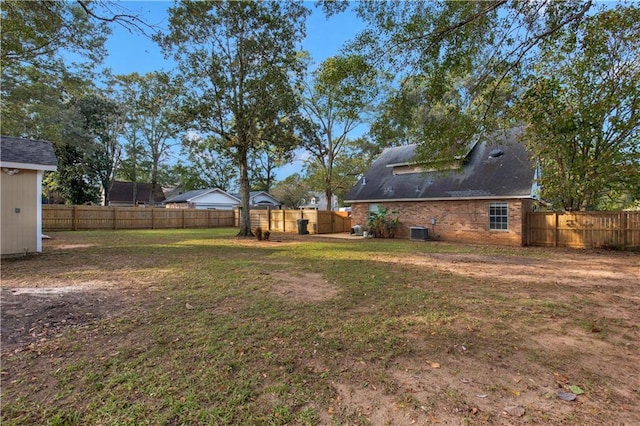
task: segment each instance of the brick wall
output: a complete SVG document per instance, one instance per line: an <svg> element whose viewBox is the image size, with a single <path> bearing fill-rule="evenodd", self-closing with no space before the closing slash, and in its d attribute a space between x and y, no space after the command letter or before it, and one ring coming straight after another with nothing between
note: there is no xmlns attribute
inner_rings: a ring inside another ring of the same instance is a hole
<svg viewBox="0 0 640 426"><path fill-rule="evenodd" d="M496 200L465 200L406 202L386 202L377 204L396 212L400 222L396 234L398 238L410 238L410 226L424 226L428 228L430 238L446 241L455 241L486 244L515 245L524 245L524 233L526 212L531 211L531 200ZM508 230L489 230L489 206L490 202L508 202ZM366 225L370 203L353 203L352 208L352 226L357 224ZM436 224L432 226L432 219L436 219Z"/></svg>

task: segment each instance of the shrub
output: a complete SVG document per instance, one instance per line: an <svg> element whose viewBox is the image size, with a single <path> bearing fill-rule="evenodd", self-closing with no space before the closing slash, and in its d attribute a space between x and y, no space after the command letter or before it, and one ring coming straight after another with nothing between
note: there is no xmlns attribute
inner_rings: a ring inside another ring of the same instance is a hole
<svg viewBox="0 0 640 426"><path fill-rule="evenodd" d="M395 238L395 231L399 223L399 219L396 212L379 205L376 212L370 212L369 218L367 224L370 235L379 238Z"/></svg>

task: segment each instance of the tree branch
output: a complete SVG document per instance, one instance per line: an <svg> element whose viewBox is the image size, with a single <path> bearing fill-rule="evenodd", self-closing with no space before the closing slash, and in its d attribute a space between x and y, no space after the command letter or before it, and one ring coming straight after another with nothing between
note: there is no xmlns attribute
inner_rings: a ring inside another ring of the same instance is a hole
<svg viewBox="0 0 640 426"><path fill-rule="evenodd" d="M110 23L117 23L132 33L136 31L147 37L151 37L147 34L146 30L153 30L155 27L143 21L142 19L135 15L129 14L114 14L111 16L101 16L89 7L89 1L85 0L76 0L77 2L85 12L89 16L99 21Z"/></svg>

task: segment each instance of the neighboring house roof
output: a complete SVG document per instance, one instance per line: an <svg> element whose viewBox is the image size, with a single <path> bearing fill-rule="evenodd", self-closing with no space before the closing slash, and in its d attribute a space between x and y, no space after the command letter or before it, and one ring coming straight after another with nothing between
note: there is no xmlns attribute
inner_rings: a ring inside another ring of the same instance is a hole
<svg viewBox="0 0 640 426"><path fill-rule="evenodd" d="M18 168L36 170L42 170L55 171L57 168L57 159L51 142L47 141L5 136L0 136L0 160L2 167L9 168Z"/></svg>
<svg viewBox="0 0 640 426"><path fill-rule="evenodd" d="M303 200L304 201L300 207L306 209L318 209L322 210L327 209L328 205L327 201L326 194L322 193L310 193L308 198ZM334 193L332 196L332 201L329 207L332 208L336 206L337 202L337 197Z"/></svg>
<svg viewBox="0 0 640 426"><path fill-rule="evenodd" d="M231 194L229 194L222 190L217 188L212 189L202 189L189 191L170 198L165 200L165 203L189 203L196 202L198 198L200 198L209 194L217 192L225 195L231 198L238 203L240 202L240 199Z"/></svg>
<svg viewBox="0 0 640 426"><path fill-rule="evenodd" d="M270 205L279 206L283 204L274 197L265 191L250 191L250 205L258 206L263 205ZM242 195L238 193L232 193L233 196L240 200Z"/></svg>
<svg viewBox="0 0 640 426"><path fill-rule="evenodd" d="M110 202L125 203L133 203L133 196L134 186L137 185L137 200L140 202L149 202L152 188L152 184L148 183L140 183L115 181L109 193ZM166 200L161 187L158 185L154 193L154 203L160 203Z"/></svg>
<svg viewBox="0 0 640 426"><path fill-rule="evenodd" d="M375 160L371 167L345 198L345 202L369 202L503 198L531 198L534 185L534 170L525 147L516 141L519 130L498 132L486 141L477 142L464 159L459 162L460 168L452 170L436 171L428 170L429 164L415 162L416 145L411 145L388 148Z"/></svg>

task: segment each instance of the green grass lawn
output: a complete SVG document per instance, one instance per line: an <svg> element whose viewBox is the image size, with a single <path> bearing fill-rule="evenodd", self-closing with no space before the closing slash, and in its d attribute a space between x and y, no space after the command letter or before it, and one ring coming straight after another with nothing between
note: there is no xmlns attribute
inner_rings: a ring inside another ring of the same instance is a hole
<svg viewBox="0 0 640 426"><path fill-rule="evenodd" d="M540 280L539 284L436 267L437 258L454 266L469 255L492 261L500 258L510 264L545 263L559 253L550 250L421 243L399 240L334 241L310 236L273 236L269 243L235 238L235 229L53 233L40 257L2 262L3 286L47 276L56 285L82 286L95 285L107 302L117 300L118 310L9 353L2 352L2 424L178 425L391 424L486 424L505 422L512 424L584 424L592 419L607 420L611 404L623 406L638 402L639 395L615 398L615 374L581 362L589 349L554 346L564 336L581 332L587 345L594 338L602 351L619 363L628 359L622 341L638 332L621 311L621 319L592 316L601 307L595 299L581 298L572 286ZM588 397L571 406L553 395L566 375L566 385L580 385ZM505 411L509 404L523 407L525 414ZM597 321L597 333L588 331Z"/></svg>

